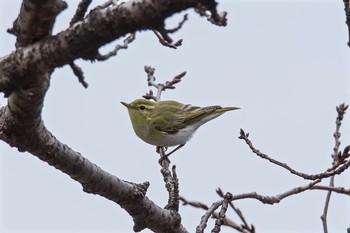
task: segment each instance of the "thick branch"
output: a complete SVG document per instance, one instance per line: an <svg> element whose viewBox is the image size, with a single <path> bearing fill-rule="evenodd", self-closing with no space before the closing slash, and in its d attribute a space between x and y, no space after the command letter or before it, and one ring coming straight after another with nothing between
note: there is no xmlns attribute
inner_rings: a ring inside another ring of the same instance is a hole
<svg viewBox="0 0 350 233"><path fill-rule="evenodd" d="M96 8L87 15L84 20L76 23L66 30L60 33L55 36L49 37L36 43L31 46L21 49L0 60L0 91L8 95L15 90L32 75L52 72L54 68L69 64L74 60L80 58L94 60L98 55L98 49L102 46L126 35L137 31L157 28L160 23L170 16L174 14L190 8L194 8L199 4L206 6L210 9L217 3L213 0L203 0L199 1L185 0L170 1L154 0L132 0L119 5L112 5L107 8Z"/></svg>
<svg viewBox="0 0 350 233"><path fill-rule="evenodd" d="M135 223L134 230L139 232L146 227L156 232L187 232L185 228L180 224L180 219L176 217L172 211L164 209L156 205L145 196L149 183L145 182L142 184L136 184L124 181L106 172L96 165L56 139L45 127L42 122L39 123L29 139L25 137L23 138L18 136L21 130L12 119L5 107L0 109L0 122L7 122L0 129L4 133L0 135L2 140L13 146L21 145L20 149L31 153L51 165L65 173L82 185L85 192L102 196L116 203L126 210L133 218ZM8 131L12 132L9 136ZM158 224L160 223L168 223L166 224Z"/></svg>
<svg viewBox="0 0 350 233"><path fill-rule="evenodd" d="M46 1L48 0L24 0L22 3L20 13L18 17L13 23L13 27L7 31L17 36L16 47L21 47L26 46L35 42L50 35L51 35L53 25L58 14L63 10L67 8L67 4L61 0Z"/></svg>
<svg viewBox="0 0 350 233"><path fill-rule="evenodd" d="M17 36L18 49L7 56L0 58L0 91L9 97L7 106L0 108L0 139L21 151L27 151L65 173L75 180L81 183L85 192L97 194L115 202L123 208L133 217L135 224L134 230L139 231L147 227L156 232L186 232L185 228L181 225L179 216L172 211L163 209L156 205L145 196L148 183L134 184L121 180L106 172L59 141L46 129L41 118L41 113L46 92L49 88L50 74L56 68L70 63L79 58L94 60L98 54L98 48L114 40L139 30L152 29L161 23L168 17L183 10L196 7L199 2L212 10L213 0L202 0L198 1L186 0L171 1L157 0L134 0L118 5L112 5L107 8L97 8L91 11L84 20L76 23L66 30L54 36L50 36L55 18L65 5L63 1L25 0L24 4L30 4L26 7L22 7L20 15L11 32ZM36 19L34 16L45 14L44 8L50 14L50 18ZM34 20L29 20L21 15L32 16ZM60 7L55 10L57 3ZM45 24L46 19L49 23Z"/></svg>

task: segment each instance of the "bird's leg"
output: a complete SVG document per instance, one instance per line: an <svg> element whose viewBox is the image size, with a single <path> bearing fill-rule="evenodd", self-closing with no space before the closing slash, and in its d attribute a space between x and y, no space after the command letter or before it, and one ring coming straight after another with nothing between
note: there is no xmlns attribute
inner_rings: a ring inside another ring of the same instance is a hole
<svg viewBox="0 0 350 233"><path fill-rule="evenodd" d="M177 151L177 150L181 148L186 144L181 144L178 146L170 152L164 156L168 157L173 153Z"/></svg>
<svg viewBox="0 0 350 233"><path fill-rule="evenodd" d="M167 152L167 147L156 146L156 153L161 154L162 152L164 156L165 152L166 150ZM163 147L163 151L162 149Z"/></svg>
<svg viewBox="0 0 350 233"><path fill-rule="evenodd" d="M167 159L168 161L168 157L175 152L184 146L186 144L181 144L177 146L177 147L167 154L165 154L165 151L160 148L164 148L163 147L159 147L160 149L163 153L160 153L164 155L162 156L161 157L158 162L160 163L158 164L161 164L163 160Z"/></svg>

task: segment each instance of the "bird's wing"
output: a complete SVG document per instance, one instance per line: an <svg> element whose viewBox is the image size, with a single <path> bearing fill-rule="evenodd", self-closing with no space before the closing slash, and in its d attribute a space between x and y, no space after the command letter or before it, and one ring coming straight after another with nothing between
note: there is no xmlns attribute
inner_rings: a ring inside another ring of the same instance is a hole
<svg viewBox="0 0 350 233"><path fill-rule="evenodd" d="M173 101L162 101L160 106L159 104L157 109L158 113L167 117L154 117L154 122L153 120L154 128L159 131L164 132L169 134L173 134L177 133L180 129L184 128L189 124L190 124L197 118L201 118L206 116L217 109L222 107L218 106L213 106L202 108L197 106L187 105L183 105L180 103Z"/></svg>
<svg viewBox="0 0 350 233"><path fill-rule="evenodd" d="M157 109L153 118L154 119L152 123L153 123L155 129L161 132L167 133L170 134L175 134L181 129L180 126L184 121L185 119L185 114L183 113L182 104L175 101L163 101L158 104ZM158 116L160 115L161 117Z"/></svg>
<svg viewBox="0 0 350 233"><path fill-rule="evenodd" d="M197 122L209 115L213 112L219 109L221 109L221 106L210 106L201 108L201 107L194 106L188 105L189 110L187 111L185 111L185 121L182 123L186 125L193 123L193 122Z"/></svg>

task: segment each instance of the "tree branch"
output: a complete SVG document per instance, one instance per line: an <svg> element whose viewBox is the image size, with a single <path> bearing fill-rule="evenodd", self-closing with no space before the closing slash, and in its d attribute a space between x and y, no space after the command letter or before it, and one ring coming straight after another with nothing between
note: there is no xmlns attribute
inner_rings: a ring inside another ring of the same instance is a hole
<svg viewBox="0 0 350 233"><path fill-rule="evenodd" d="M232 228L240 232L245 233L254 233L254 227L252 227L253 230L245 228L245 226L241 226L238 224L237 224L228 218L224 218L224 225ZM181 196L180 195L180 199L183 203L183 205L189 205L193 207L198 208L205 210L209 210L209 207L205 204L200 202L194 201L189 201L183 197ZM213 212L212 215L212 217L217 219L219 218L219 214L217 212Z"/></svg>
<svg viewBox="0 0 350 233"><path fill-rule="evenodd" d="M348 42L347 44L350 48L350 1L348 0L343 0L344 4L344 9L346 17L346 21L345 21L347 25L348 29Z"/></svg>
<svg viewBox="0 0 350 233"><path fill-rule="evenodd" d="M239 231L242 232L247 232L254 233L255 231L255 227L253 225L249 225L246 220L242 212L239 208L236 208L232 202L229 202L230 206L236 213L241 220L243 224L241 224ZM221 197L224 197L224 194L221 188L219 188L216 190L217 194Z"/></svg>
<svg viewBox="0 0 350 233"><path fill-rule="evenodd" d="M93 0L81 0L76 11L74 16L73 17L70 22L70 26L71 26L77 22L83 20L88 8L92 1Z"/></svg>
<svg viewBox="0 0 350 233"><path fill-rule="evenodd" d="M183 72L178 75L175 76L171 81L167 81L164 83L155 83L156 79L154 75L155 69L150 66L145 66L144 68L148 78L147 77L148 86L153 87L157 89L157 96L155 96L153 95L153 91L151 90L143 96L143 98L150 99L152 99L156 101L160 100L161 94L164 91L168 89L176 89L175 84L179 83L186 74L186 72Z"/></svg>
<svg viewBox="0 0 350 233"><path fill-rule="evenodd" d="M212 204L210 208L209 207L207 211L201 218L200 224L199 224L196 229L196 233L203 233L207 225L208 220L212 214L213 214L215 210L221 206L223 202L223 199Z"/></svg>
<svg viewBox="0 0 350 233"><path fill-rule="evenodd" d="M22 5L19 16L10 32L17 36L16 51L0 59L0 92L3 92L8 99L8 105L0 108L0 139L21 151L27 151L65 173L82 185L85 192L97 194L115 202L127 211L133 218L135 224L134 231L141 231L144 227L156 232L188 232L181 224L181 219L171 210L164 209L156 205L145 196L149 183L145 182L141 184L135 184L124 181L106 172L55 138L46 128L42 120L41 115L45 95L49 87L50 77L55 68L68 64L79 58L95 60L100 47L116 39L139 30L152 29L173 14L196 6L198 2L211 9L215 0L209 0L194 1L188 0L168 1L158 0L133 0L120 4L113 4L105 8L95 8L81 21L77 22L66 30L54 36L50 36L56 16L67 6L63 1L25 0Z"/></svg>
<svg viewBox="0 0 350 233"><path fill-rule="evenodd" d="M32 45L18 50L0 60L0 91L9 96L13 91L18 90L20 86L34 75L38 75L46 73L50 73L56 68L70 63L74 60L80 58L88 60L95 60L98 56L98 49L102 46L117 39L140 30L144 30L148 29L152 30L157 28L159 24L172 15L187 9L196 7L199 4L213 10L213 5L216 5L215 0L203 0L199 1L183 0L174 1L148 0L141 1L135 0L130 1L117 5L112 5L107 8L95 8L86 16L84 20L76 23L66 30L54 36L48 37L38 43ZM21 63L20 68L16 65Z"/></svg>
<svg viewBox="0 0 350 233"><path fill-rule="evenodd" d="M270 161L270 162L279 166L289 171L293 174L308 180L316 180L330 177L336 175L338 175L342 173L349 168L350 164L350 160L346 161L342 163L338 163L334 165L333 166L322 173L312 175L300 172L292 168L288 165L286 164L269 157L268 155L261 152L253 146L252 142L249 139L249 133L245 133L241 128L239 139L240 139L244 140L254 154L255 154L261 158Z"/></svg>
<svg viewBox="0 0 350 233"><path fill-rule="evenodd" d="M65 1L59 0L46 1L44 0L23 0L18 18L14 21L12 29L7 29L9 33L13 34L17 37L16 44L16 48L23 47L33 43L42 39L50 35L57 16L62 11L68 7Z"/></svg>
<svg viewBox="0 0 350 233"><path fill-rule="evenodd" d="M335 145L333 149L333 155L332 153L333 162L333 166L337 166L335 165L340 164L347 158L347 153L344 152L345 156L343 156L341 151L339 150L340 144L341 146L340 137L341 137L340 128L345 114L348 107L344 103L337 106L336 111L337 109L336 128L335 133L333 134L335 141ZM324 231L324 233L328 233L327 218L329 205L332 192L333 191L329 190L326 197L323 213L322 212L321 218ZM330 180L329 185L330 187L334 187L335 183L335 176L332 176Z"/></svg>

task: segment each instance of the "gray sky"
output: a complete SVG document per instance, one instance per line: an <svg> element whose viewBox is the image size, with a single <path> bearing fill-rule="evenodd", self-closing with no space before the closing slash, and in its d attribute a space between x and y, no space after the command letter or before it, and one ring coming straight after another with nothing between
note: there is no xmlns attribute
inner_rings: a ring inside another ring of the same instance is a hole
<svg viewBox="0 0 350 233"><path fill-rule="evenodd" d="M148 91L143 65L150 65L156 68L157 81L163 82L184 71L188 73L174 91L164 91L162 98L203 106L216 104L241 107L241 110L227 113L202 127L187 145L171 157L172 163L177 165L181 195L190 200L200 201L209 205L220 198L214 193L217 187L235 194L255 191L265 195L275 195L308 182L253 155L244 142L238 139L240 127L251 134L250 138L258 149L302 172L313 174L322 172L330 166L336 115L335 106L343 102L350 103L349 78L350 53L347 45L347 31L342 1L319 0L293 1L240 0L236 1L222 0L218 9L228 11L228 27L217 27L190 11L189 18L183 29L173 36L174 40L183 39L183 46L176 50L163 47L151 32L138 33L135 40L127 50L120 51L118 56L101 63L77 62L83 69L90 88L84 89L67 66L55 70L45 102L43 118L48 128L59 139L105 170L125 180L136 182L150 181L151 185L147 194L157 205L166 206L167 196L154 147L144 143L134 135L125 107L119 101L132 101ZM132 232L132 219L117 205L101 197L84 193L80 185L64 174L27 153L21 153L0 141L0 206L0 232ZM322 232L321 218L326 192L309 191L302 194L288 198L273 206L266 205L254 200L241 200L234 203L243 211L248 222L254 224L258 232ZM14 50L14 36L5 33L19 13L19 1L3 0L0 9L0 57ZM328 223L330 232L344 232L349 225L350 213L350 199L343 195L333 194L331 200ZM184 226L193 233L203 214L202 210L180 206ZM66 28L78 2L70 1L69 8L58 17L54 34ZM350 114L346 114L343 124L341 149L350 142ZM349 171L335 179L336 186L350 187ZM167 21L169 27L176 25L183 13ZM103 48L102 52L108 52L119 41ZM227 215L237 221L232 210ZM0 102L3 106L7 102L1 95ZM232 232L231 228L224 228L221 232ZM95 6L103 1L94 1Z"/></svg>

